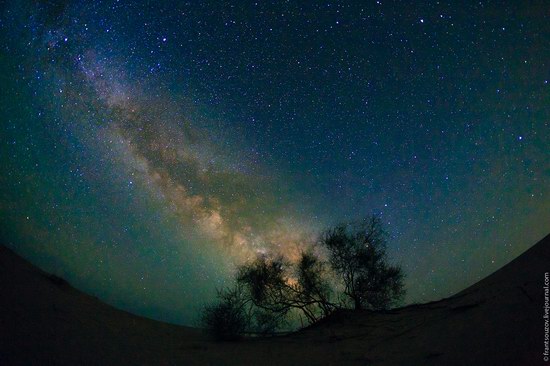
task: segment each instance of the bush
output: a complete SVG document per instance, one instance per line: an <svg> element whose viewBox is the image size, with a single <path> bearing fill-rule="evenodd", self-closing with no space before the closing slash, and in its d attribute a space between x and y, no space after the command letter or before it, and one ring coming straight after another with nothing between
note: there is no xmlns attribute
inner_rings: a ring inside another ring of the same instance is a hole
<svg viewBox="0 0 550 366"><path fill-rule="evenodd" d="M242 337L242 336L249 326L249 322L242 299L238 290L218 291L219 302L215 304L209 305L204 307L201 320L202 324L213 337L217 340L236 340Z"/></svg>

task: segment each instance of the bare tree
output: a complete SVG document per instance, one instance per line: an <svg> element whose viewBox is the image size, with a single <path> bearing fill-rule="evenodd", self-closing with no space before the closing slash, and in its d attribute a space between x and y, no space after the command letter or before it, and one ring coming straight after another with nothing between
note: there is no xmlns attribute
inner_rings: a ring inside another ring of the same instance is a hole
<svg viewBox="0 0 550 366"><path fill-rule="evenodd" d="M374 215L358 224L341 224L327 230L321 235L320 242L328 251L328 260L333 270L339 275L343 284L345 300L355 309L371 308L376 309L385 309L391 306L401 299L405 293L403 282L404 275L400 267L389 265L386 254L386 234L382 227L381 219Z"/></svg>
<svg viewBox="0 0 550 366"><path fill-rule="evenodd" d="M245 289L249 295L251 300L256 307L282 318L286 317L291 311L296 311L305 316L309 323L317 321L320 317L328 315L336 306L330 302L331 289L325 278L322 264L312 253L302 253L293 274L294 267L281 257L271 258L261 256L251 263L240 266L237 277L237 283Z"/></svg>
<svg viewBox="0 0 550 366"><path fill-rule="evenodd" d="M385 309L395 304L404 295L403 274L400 267L389 265L386 254L386 234L378 217L373 216L358 224L340 224L325 231L320 237L319 242L327 251L326 261L309 251L303 252L296 263L290 263L281 256L276 257L260 256L253 261L241 265L237 271L235 288L218 292L218 303L205 308L203 312L203 323L217 339L234 339L246 332L269 334L288 323L293 316L306 319L307 324L312 324L340 308L371 309ZM333 301L336 292L331 284L335 281L341 283L342 293L338 304Z"/></svg>
<svg viewBox="0 0 550 366"><path fill-rule="evenodd" d="M320 310L323 317L328 315L334 311L337 306L330 300L333 295L333 290L328 279L328 274L327 263L321 260L310 251L303 252L296 266L296 273L298 292L302 303L311 303L316 309L311 310L314 314Z"/></svg>

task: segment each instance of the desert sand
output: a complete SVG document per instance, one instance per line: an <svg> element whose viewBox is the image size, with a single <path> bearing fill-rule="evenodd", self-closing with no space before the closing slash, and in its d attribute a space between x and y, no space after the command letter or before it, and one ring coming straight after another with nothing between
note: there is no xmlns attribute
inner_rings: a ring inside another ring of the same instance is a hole
<svg viewBox="0 0 550 366"><path fill-rule="evenodd" d="M550 234L507 265L478 283L449 298L426 304L412 305L386 312L339 312L315 325L290 335L261 339L255 338L234 342L213 342L199 329L168 324L140 317L117 309L73 288L66 282L35 267L5 247L0 246L0 365L462 365L543 365L543 288L544 272L550 271Z"/></svg>

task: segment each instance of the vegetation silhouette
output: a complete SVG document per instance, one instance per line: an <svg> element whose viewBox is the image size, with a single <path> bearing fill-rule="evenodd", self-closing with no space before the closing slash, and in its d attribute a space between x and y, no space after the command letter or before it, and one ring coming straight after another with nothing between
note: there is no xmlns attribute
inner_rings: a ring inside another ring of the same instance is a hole
<svg viewBox="0 0 550 366"><path fill-rule="evenodd" d="M250 317L244 311L245 302L238 288L218 291L217 297L219 301L217 303L205 306L202 311L201 318L202 323L213 337L218 340L235 340L239 339L249 326Z"/></svg>
<svg viewBox="0 0 550 366"><path fill-rule="evenodd" d="M387 235L383 228L380 217L374 215L361 222L353 224L341 224L327 230L322 234L320 242L328 251L328 261L331 267L338 275L344 286L343 295L346 308L352 307L357 310L366 309L382 310L391 307L404 296L405 292L403 283L404 275L401 267L389 265L386 253Z"/></svg>
<svg viewBox="0 0 550 366"><path fill-rule="evenodd" d="M386 253L387 235L378 216L373 215L364 220L354 223L338 224L323 231L314 246L315 250L310 249L301 253L297 261L291 262L280 256L272 257L262 254L254 260L237 267L234 287L218 291L216 303L204 307L202 314L202 324L216 340L235 340L247 333L269 335L298 321L303 326L312 324L340 309L364 309L383 310L395 305L403 298L405 291L403 282L404 274L400 266L390 265Z"/></svg>

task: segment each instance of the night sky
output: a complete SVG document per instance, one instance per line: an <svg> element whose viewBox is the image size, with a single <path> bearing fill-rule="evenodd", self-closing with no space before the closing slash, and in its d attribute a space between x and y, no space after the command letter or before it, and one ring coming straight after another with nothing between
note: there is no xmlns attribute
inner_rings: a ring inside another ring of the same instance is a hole
<svg viewBox="0 0 550 366"><path fill-rule="evenodd" d="M16 1L0 4L0 106L2 113L0 128L0 234L3 243L46 270L68 279L73 285L113 305L148 317L193 325L200 307L215 296L215 288L230 284L234 266L261 253L281 253L292 260L307 241L328 225L378 213L390 234L389 256L407 272L408 302L428 301L451 295L503 266L550 232L550 24L545 1L405 2L375 1L339 2L279 2L57 1Z"/></svg>

